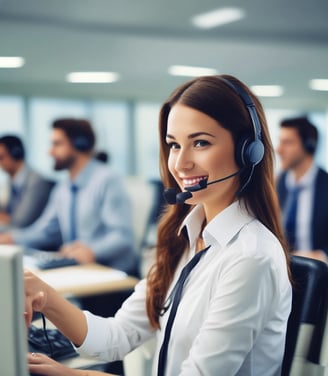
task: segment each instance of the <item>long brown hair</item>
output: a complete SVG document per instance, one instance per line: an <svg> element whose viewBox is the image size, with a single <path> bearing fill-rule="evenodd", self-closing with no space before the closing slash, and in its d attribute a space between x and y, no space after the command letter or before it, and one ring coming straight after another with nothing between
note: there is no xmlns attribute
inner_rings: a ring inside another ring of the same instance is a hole
<svg viewBox="0 0 328 376"><path fill-rule="evenodd" d="M288 264L289 258L281 224L279 207L274 182L274 154L263 109L259 101L244 84L231 75L201 77L191 80L177 88L162 106L159 118L160 160L160 172L165 187L174 187L179 190L178 186L168 169L169 148L166 142L167 121L170 110L175 104L179 103L202 112L216 120L220 125L231 132L235 146L245 134L254 139L254 127L244 102L240 97L222 78L241 88L249 94L253 101L261 124L261 138L265 151L262 161L255 167L253 176L246 189L241 192L240 196L246 204L246 208L276 236L283 246ZM158 236L156 262L150 270L147 277L147 293L146 306L151 325L155 328L159 328L159 316L164 304L165 297L178 263L188 244L188 240L182 235L178 236L177 231L181 225L184 218L192 207L186 204L167 206L158 225ZM240 174L240 187L247 178L249 172L247 169Z"/></svg>

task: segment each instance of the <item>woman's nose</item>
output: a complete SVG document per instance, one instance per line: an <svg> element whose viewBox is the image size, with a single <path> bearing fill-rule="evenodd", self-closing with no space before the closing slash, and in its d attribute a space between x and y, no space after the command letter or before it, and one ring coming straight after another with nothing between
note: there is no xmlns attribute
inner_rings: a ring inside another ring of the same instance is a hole
<svg viewBox="0 0 328 376"><path fill-rule="evenodd" d="M176 170L187 170L191 169L194 165L192 155L190 152L180 149L180 151L176 159L175 166Z"/></svg>

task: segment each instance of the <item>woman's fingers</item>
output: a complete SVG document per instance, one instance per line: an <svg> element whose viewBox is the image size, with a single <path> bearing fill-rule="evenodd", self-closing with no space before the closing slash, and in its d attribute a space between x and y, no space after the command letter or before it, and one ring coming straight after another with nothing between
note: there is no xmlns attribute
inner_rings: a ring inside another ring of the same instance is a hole
<svg viewBox="0 0 328 376"><path fill-rule="evenodd" d="M26 325L29 326L32 320L34 311L38 311L42 312L42 311L45 306L47 301L45 291L46 287L45 283L35 276L34 274L27 270L25 270L24 273L25 295L25 307L24 316Z"/></svg>
<svg viewBox="0 0 328 376"><path fill-rule="evenodd" d="M27 359L28 361L29 371L34 374L39 374L45 376L69 376L72 371L68 368L57 362L45 355L40 353L28 353Z"/></svg>

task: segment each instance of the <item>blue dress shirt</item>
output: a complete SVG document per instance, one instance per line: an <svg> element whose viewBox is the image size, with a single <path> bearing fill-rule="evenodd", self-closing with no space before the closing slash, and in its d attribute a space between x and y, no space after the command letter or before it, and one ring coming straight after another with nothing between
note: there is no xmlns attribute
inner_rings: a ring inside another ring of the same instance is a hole
<svg viewBox="0 0 328 376"><path fill-rule="evenodd" d="M122 179L110 167L92 159L74 180L66 180L57 184L53 191L48 204L42 216L30 226L12 233L15 243L40 249L58 247L63 243L70 242L70 222L71 186L73 182L78 188L76 208L76 238L93 250L97 262L128 272L134 271L137 266L137 256L135 252L130 199L123 186Z"/></svg>

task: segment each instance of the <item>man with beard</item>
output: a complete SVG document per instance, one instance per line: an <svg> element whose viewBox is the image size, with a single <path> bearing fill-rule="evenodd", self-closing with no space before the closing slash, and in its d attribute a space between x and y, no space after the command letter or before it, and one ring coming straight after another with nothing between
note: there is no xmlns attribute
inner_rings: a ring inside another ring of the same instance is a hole
<svg viewBox="0 0 328 376"><path fill-rule="evenodd" d="M328 202L326 198L328 187L328 173L315 164L314 157L318 142L318 132L315 126L305 117L298 117L281 121L279 141L277 152L280 158L282 173L278 176L277 187L280 205L282 210L283 220L287 240L293 253L302 256L316 258L327 262L328 250Z"/></svg>
<svg viewBox="0 0 328 376"><path fill-rule="evenodd" d="M58 171L67 169L69 178L57 184L41 217L28 227L0 235L0 243L12 243L34 248L58 250L64 257L73 258L80 264L95 262L107 265L134 275L137 269L137 258L134 248L130 201L124 189L121 178L108 166L92 158L95 141L95 136L90 123L86 120L66 118L54 121L52 127L52 143L50 154L54 160L54 169Z"/></svg>

